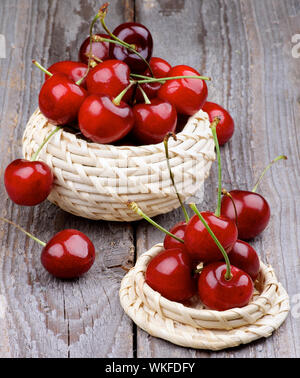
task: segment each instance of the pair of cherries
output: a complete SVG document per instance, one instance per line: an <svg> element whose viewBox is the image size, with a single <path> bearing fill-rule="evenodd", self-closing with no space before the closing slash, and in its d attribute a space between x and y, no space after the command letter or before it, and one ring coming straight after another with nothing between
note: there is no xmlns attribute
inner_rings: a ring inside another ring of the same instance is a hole
<svg viewBox="0 0 300 378"><path fill-rule="evenodd" d="M152 259L147 268L145 277L147 284L170 300L182 302L186 301L196 293L198 284L198 294L203 303L209 308L221 311L235 307L244 307L249 301L253 292L253 284L259 275L260 263L257 253L252 246L245 241L240 239L256 236L266 227L269 219L269 206L264 198L255 192L260 181L267 170L274 162L287 157L280 156L273 160L266 168L256 184L252 192L244 191L234 191L227 193L221 200L221 175L220 154L216 129L216 121L211 125L217 150L219 173L218 205L216 212L199 212L194 204L190 206L195 214L190 220L184 207L183 208L186 220L177 224L168 232L148 217L134 203L129 206L138 214L167 234L164 240L164 250ZM182 202L176 188L170 168L168 163L171 179L180 202ZM196 268L201 261L203 265L200 275ZM265 214L263 210L267 203ZM240 197L240 202L236 199ZM221 261L225 259L225 263Z"/></svg>

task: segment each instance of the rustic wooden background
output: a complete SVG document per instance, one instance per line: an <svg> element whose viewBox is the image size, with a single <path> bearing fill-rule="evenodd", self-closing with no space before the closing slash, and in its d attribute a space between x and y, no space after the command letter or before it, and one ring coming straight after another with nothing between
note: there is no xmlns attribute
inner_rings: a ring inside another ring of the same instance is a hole
<svg viewBox="0 0 300 378"><path fill-rule="evenodd" d="M15 205L9 200L2 183L0 193L0 214L16 222L44 241L63 228L76 228L86 233L94 242L98 253L94 266L84 277L71 282L55 280L40 265L40 246L9 225L0 224L0 357L262 357L300 357L300 263L299 258L300 206L299 133L300 117L300 59L292 56L292 36L300 32L300 0L111 0L107 22L112 28L125 21L135 20L148 26L154 37L154 55L163 57L173 64L188 64L214 79L209 85L209 98L229 109L235 120L236 130L232 141L222 148L224 186L228 189L235 188L250 189L261 171L270 160L282 153L288 155L288 162L278 162L267 175L259 190L269 201L272 211L269 228L253 242L263 260L272 264L291 297L292 310L285 324L269 338L236 348L216 353L182 348L152 337L136 327L120 308L118 290L124 271L119 267L123 264L132 264L137 256L162 239L162 234L144 222L122 223L88 221L68 214L47 202L33 208L24 208ZM6 38L6 59L0 59L0 132L1 176L8 162L21 156L21 140L25 125L37 105L39 89L44 76L31 63L32 57L40 60L47 66L59 60L76 59L78 48L88 32L89 22L101 4L102 0L0 0L0 33ZM214 208L216 201L216 168L215 164L205 186L205 199L201 206L202 210ZM155 219L166 227L181 219L181 212L178 210Z"/></svg>

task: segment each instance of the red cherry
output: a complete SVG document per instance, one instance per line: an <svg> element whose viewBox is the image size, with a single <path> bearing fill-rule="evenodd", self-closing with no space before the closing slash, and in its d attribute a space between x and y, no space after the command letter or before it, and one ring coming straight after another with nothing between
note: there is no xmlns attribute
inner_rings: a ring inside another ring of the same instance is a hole
<svg viewBox="0 0 300 378"><path fill-rule="evenodd" d="M89 67L85 64L80 62L70 61L59 61L61 62L57 62L50 66L47 70L48 71L53 74L57 74L57 73L65 75L72 81L76 83L77 82L84 76L88 68ZM86 88L86 84L84 79L81 85L85 88ZM49 75L45 74L45 80L49 79Z"/></svg>
<svg viewBox="0 0 300 378"><path fill-rule="evenodd" d="M46 163L39 161L30 161L23 159L17 159L10 163L5 170L4 177L4 183L7 192L12 201L19 205L28 206L33 206L39 204L47 198L52 188L53 180L53 175L51 169Z"/></svg>
<svg viewBox="0 0 300 378"><path fill-rule="evenodd" d="M97 42L93 41L92 44L92 55L99 59L100 60L104 61L109 59L109 42ZM83 42L81 45L79 52L79 60L87 65L89 60L90 46L90 36L88 36ZM110 36L106 34L94 34L103 38L110 39Z"/></svg>
<svg viewBox="0 0 300 378"><path fill-rule="evenodd" d="M87 95L86 91L64 75L60 74L53 74L43 85L40 91L39 98L39 107L44 116L52 123L56 125L64 125L76 121L78 112L80 107Z"/></svg>
<svg viewBox="0 0 300 378"><path fill-rule="evenodd" d="M207 98L207 86L204 80L190 78L192 79L175 79L166 81L158 91L158 97L167 101L173 104L178 112L187 115L192 115L202 108ZM179 65L172 68L168 73L168 77L181 76L199 76L199 73L194 69L185 65Z"/></svg>
<svg viewBox="0 0 300 378"><path fill-rule="evenodd" d="M241 240L237 240L232 249L230 253L230 263L235 266L241 269L245 272L251 277L254 282L258 276L260 268L260 262L257 253L251 245Z"/></svg>
<svg viewBox="0 0 300 378"><path fill-rule="evenodd" d="M153 45L153 40L150 32L144 25L137 23L132 22L128 22L120 25L113 31L113 35L130 45L134 45L137 52L147 61L149 61L152 55ZM130 69L134 72L139 73L144 72L148 65L137 55L131 50L119 45L111 43L109 49L111 57L122 61L129 65Z"/></svg>
<svg viewBox="0 0 300 378"><path fill-rule="evenodd" d="M169 235L166 235L164 241L164 248L167 249L179 248L183 250L185 248L183 243L175 239ZM187 222L183 221L178 223L169 230L169 232L181 239L184 240L185 231L186 227L186 223Z"/></svg>
<svg viewBox="0 0 300 378"><path fill-rule="evenodd" d="M233 190L229 192L234 202L237 212L237 218L238 238L244 240L248 240L257 236L267 227L270 217L270 208L268 203L264 198L264 197L257 193L249 191L237 190ZM221 214L226 217L235 221L235 212L233 204L231 200L228 196L223 196L221 204Z"/></svg>
<svg viewBox="0 0 300 378"><path fill-rule="evenodd" d="M133 111L135 122L133 132L134 137L138 139L141 143L148 144L153 144L162 142L164 138L168 132L174 132L176 127L177 121L177 113L175 107L169 103L165 101L158 99L153 99L150 104L138 104L133 107Z"/></svg>
<svg viewBox="0 0 300 378"><path fill-rule="evenodd" d="M215 103L211 102L206 102L201 109L208 114L211 123L216 117L220 117L220 121L217 126L216 129L219 145L224 145L232 136L234 132L234 122L230 114L223 108L219 105Z"/></svg>
<svg viewBox="0 0 300 378"><path fill-rule="evenodd" d="M197 215L194 215L187 224L184 238L186 251L188 252L192 259L206 263L219 260L223 257L215 242L210 235ZM213 212L200 212L206 222L213 232L227 253L229 254L233 246L237 239L238 232L234 221L223 216L217 217Z"/></svg>
<svg viewBox="0 0 300 378"><path fill-rule="evenodd" d="M83 135L95 142L100 143L110 143L119 140L129 133L133 126L134 122L133 113L131 109L126 103L122 102L118 105L114 105L112 97L105 95L89 95L81 106L78 117L79 127Z"/></svg>
<svg viewBox="0 0 300 378"><path fill-rule="evenodd" d="M152 57L149 62L153 75L156 78L160 78L167 77L172 67L171 66L167 61L161 58L157 57ZM145 73L150 72L149 68L147 68Z"/></svg>
<svg viewBox="0 0 300 378"><path fill-rule="evenodd" d="M107 60L99 64L90 71L86 79L88 91L91 94L103 94L115 97L130 84L130 70L127 64L123 62L116 60Z"/></svg>
<svg viewBox="0 0 300 378"><path fill-rule="evenodd" d="M231 270L232 278L228 280L225 278L226 268L226 264L222 262L215 262L204 267L199 277L198 286L198 293L201 300L206 306L213 310L222 311L237 307L242 307L248 304L253 294L253 283L249 275L241 270L234 266L231 266Z"/></svg>
<svg viewBox="0 0 300 378"><path fill-rule="evenodd" d="M86 235L79 231L71 229L66 229L56 234L46 245L42 250L41 259L42 264L47 271L56 277L66 279L75 278L80 276L89 270L93 264L95 259L95 249L93 244Z"/></svg>
<svg viewBox="0 0 300 378"><path fill-rule="evenodd" d="M180 249L170 249L168 250L164 250L154 257L147 266L145 277L146 282L153 290L158 291L161 295L170 300L181 302L188 299L194 295L196 287L194 278L192 276L192 267L190 259L188 255Z"/></svg>

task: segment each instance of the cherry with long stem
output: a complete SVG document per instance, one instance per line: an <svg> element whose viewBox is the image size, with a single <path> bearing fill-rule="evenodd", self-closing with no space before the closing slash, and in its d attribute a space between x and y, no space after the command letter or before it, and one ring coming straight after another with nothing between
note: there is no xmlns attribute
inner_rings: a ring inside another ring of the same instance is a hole
<svg viewBox="0 0 300 378"><path fill-rule="evenodd" d="M232 276L231 273L230 261L226 252L222 245L217 238L205 220L202 215L197 208L195 204L196 203L192 203L191 202L190 207L199 218L210 235L218 247L222 254L226 263L226 271L225 278L226 280L230 280Z"/></svg>

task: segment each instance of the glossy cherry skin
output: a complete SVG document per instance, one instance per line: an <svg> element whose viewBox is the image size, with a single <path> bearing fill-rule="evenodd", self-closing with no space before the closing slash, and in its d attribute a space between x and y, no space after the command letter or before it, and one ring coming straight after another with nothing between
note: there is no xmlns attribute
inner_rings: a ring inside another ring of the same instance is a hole
<svg viewBox="0 0 300 378"><path fill-rule="evenodd" d="M220 121L216 127L216 131L219 145L223 145L230 140L234 132L234 121L228 111L223 108L219 105L215 103L211 102L207 102L203 105L202 110L208 114L210 122L214 122L213 121L215 117L219 117Z"/></svg>
<svg viewBox="0 0 300 378"><path fill-rule="evenodd" d="M133 107L133 111L135 122L133 132L134 137L140 142L144 144L154 144L162 142L168 132L174 132L177 124L177 113L175 107L166 101L158 99L153 99L150 104L138 104Z"/></svg>
<svg viewBox="0 0 300 378"><path fill-rule="evenodd" d="M46 199L50 193L53 183L53 174L49 166L45 163L41 161L31 161L23 159L17 159L10 163L5 170L4 177L4 183L7 192L12 201L19 205L28 206L34 206L40 203Z"/></svg>
<svg viewBox="0 0 300 378"><path fill-rule="evenodd" d="M197 215L194 215L187 224L185 232L185 246L186 250L190 255L192 259L200 262L207 263L220 260L222 258L222 254L212 237L210 235ZM230 254L230 252L237 239L238 232L234 221L223 216L217 217L213 212L201 212L201 214L219 241L227 253Z"/></svg>
<svg viewBox="0 0 300 378"><path fill-rule="evenodd" d="M93 40L92 45L92 55L99 59L100 60L104 61L109 59L109 43L107 42L94 42ZM88 36L83 42L80 47L78 56L80 61L85 64L88 65L90 49L90 37ZM94 34L103 38L110 39L110 36L106 34ZM96 62L97 64L97 59Z"/></svg>
<svg viewBox="0 0 300 378"><path fill-rule="evenodd" d="M95 249L93 244L87 236L81 232L73 229L66 229L56 234L46 245L43 249L41 255L41 261L43 266L49 273L58 278L67 279L79 277L90 269L94 262L95 258Z"/></svg>
<svg viewBox="0 0 300 378"><path fill-rule="evenodd" d="M59 73L65 75L71 80L75 83L81 79L85 74L88 68L89 67L85 64L80 62L70 61L59 61L50 66L47 70L53 74ZM81 85L85 88L86 88L86 84L84 79ZM45 80L49 79L49 75L45 74Z"/></svg>
<svg viewBox="0 0 300 378"><path fill-rule="evenodd" d="M65 125L76 121L79 109L87 95L87 91L76 84L66 76L61 74L53 74L53 76L46 80L41 89L39 95L39 107L44 116L52 123L55 125Z"/></svg>
<svg viewBox="0 0 300 378"><path fill-rule="evenodd" d="M253 282L250 276L240 269L232 265L231 266L231 271L232 277L229 281L225 279L226 268L226 264L222 262L215 262L204 267L199 277L198 284L198 293L201 300L208 308L213 310L222 311L237 307L242 307L248 304L253 294Z"/></svg>
<svg viewBox="0 0 300 378"><path fill-rule="evenodd" d="M241 240L237 240L232 249L230 253L230 263L235 266L241 269L245 272L247 272L254 282L257 278L259 273L260 267L260 263L259 258L256 251L251 245L246 242Z"/></svg>
<svg viewBox="0 0 300 378"><path fill-rule="evenodd" d="M107 60L99 64L90 71L86 78L88 92L91 94L103 94L115 97L130 84L130 70L127 64L123 62L116 60Z"/></svg>
<svg viewBox="0 0 300 378"><path fill-rule="evenodd" d="M164 247L165 249L169 249L178 248L183 250L186 248L185 247L184 243L178 241L172 237L168 235L166 235L164 239ZM181 239L184 240L185 231L186 227L186 223L187 222L183 221L178 223L169 230L169 232Z"/></svg>
<svg viewBox="0 0 300 378"><path fill-rule="evenodd" d="M113 31L113 34L120 39L125 42L136 47L136 51L147 61L149 61L152 55L153 45L153 40L150 32L144 25L137 23L132 22L128 22L120 25ZM144 72L147 67L146 63L137 55L130 50L124 47L120 46L116 44L110 44L109 49L110 54L111 58L120 60L125 62L129 66L132 71L136 73L140 73Z"/></svg>
<svg viewBox="0 0 300 378"><path fill-rule="evenodd" d="M194 79L177 79L166 81L158 91L158 97L172 103L176 108L177 112L181 114L192 115L202 108L207 98L207 86L204 80L198 79ZM201 75L194 69L185 65L179 65L172 68L168 73L168 77L180 76Z"/></svg>
<svg viewBox="0 0 300 378"><path fill-rule="evenodd" d="M127 104L121 101L120 105L114 105L112 97L104 95L90 95L85 100L80 109L78 117L79 127L83 135L95 142L100 143L110 143L119 140L129 133L133 126L134 122L133 112Z"/></svg>
<svg viewBox="0 0 300 378"><path fill-rule="evenodd" d="M153 76L156 78L161 78L166 77L171 69L171 65L165 60L161 58L157 57L151 57L149 64L152 70ZM140 85L150 100L156 97L159 90L162 84L158 82L152 83L144 83ZM137 88L136 99L137 103L144 103L144 98L139 88ZM144 76L153 77L148 67L143 74Z"/></svg>
<svg viewBox="0 0 300 378"><path fill-rule="evenodd" d="M249 191L237 190L233 190L229 192L234 200L237 212L237 221L238 235L239 239L246 240L252 239L261 233L268 225L270 217L270 208L268 202L260 194ZM221 214L235 221L235 211L232 202L228 196L223 196L221 204Z"/></svg>
<svg viewBox="0 0 300 378"><path fill-rule="evenodd" d="M185 252L180 249L167 249L169 250L164 250L154 257L149 263L146 270L145 277L146 282L153 290L157 291L166 298L172 301L181 302L189 299L196 293L196 285L195 280L192 275L192 265L189 257Z"/></svg>

